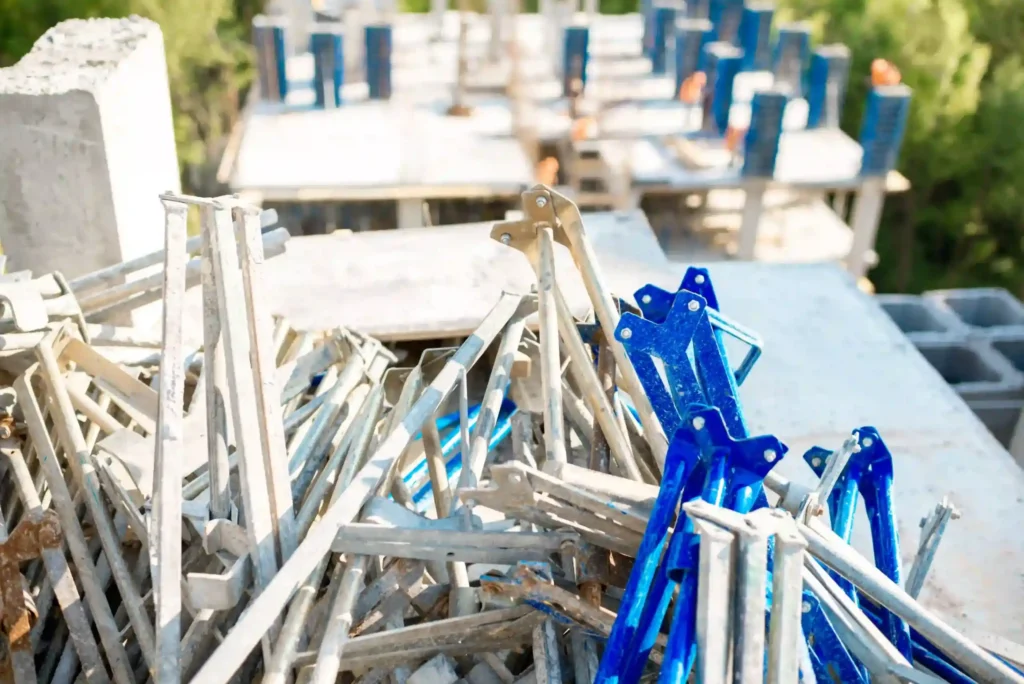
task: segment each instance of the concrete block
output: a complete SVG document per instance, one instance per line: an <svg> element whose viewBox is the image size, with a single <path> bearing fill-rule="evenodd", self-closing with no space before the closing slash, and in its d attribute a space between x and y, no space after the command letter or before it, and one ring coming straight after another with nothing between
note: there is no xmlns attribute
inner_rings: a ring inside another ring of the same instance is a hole
<svg viewBox="0 0 1024 684"><path fill-rule="evenodd" d="M970 408L992 434L1004 447L1009 448L1018 421L1024 408L1024 400L976 400L967 402Z"/></svg>
<svg viewBox="0 0 1024 684"><path fill-rule="evenodd" d="M989 344L1017 370L1024 373L1024 333L1020 332L1014 332L1003 331L992 333L988 338Z"/></svg>
<svg viewBox="0 0 1024 684"><path fill-rule="evenodd" d="M956 315L975 333L986 334L1004 330L1018 330L1024 332L1024 306L1011 294L1003 288L974 288L933 291L924 293L924 297Z"/></svg>
<svg viewBox="0 0 1024 684"><path fill-rule="evenodd" d="M930 300L916 295L879 295L874 298L882 308L905 335L912 340L945 339L960 339L966 337L969 329L954 313Z"/></svg>
<svg viewBox="0 0 1024 684"><path fill-rule="evenodd" d="M919 351L951 387L966 400L987 400L1024 398L1024 376L984 341L947 341L929 340L914 343Z"/></svg>
<svg viewBox="0 0 1024 684"><path fill-rule="evenodd" d="M38 274L57 269L70 278L163 248L164 214L158 193L180 188L162 33L156 23L134 16L129 18L64 21L47 31L15 66L0 70L0 241L14 269L29 269Z"/></svg>

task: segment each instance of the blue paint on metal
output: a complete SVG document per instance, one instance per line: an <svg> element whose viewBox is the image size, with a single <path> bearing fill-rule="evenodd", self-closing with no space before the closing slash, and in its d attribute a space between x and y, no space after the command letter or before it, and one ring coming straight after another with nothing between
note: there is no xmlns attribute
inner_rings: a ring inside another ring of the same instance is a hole
<svg viewBox="0 0 1024 684"><path fill-rule="evenodd" d="M340 27L330 30L318 24L317 31L311 34L311 51L314 62L314 76L313 83L317 108L324 108L328 106L339 107L342 103L341 89L344 83L343 38Z"/></svg>
<svg viewBox="0 0 1024 684"><path fill-rule="evenodd" d="M801 97L804 91L803 79L810 57L810 29L805 23L797 22L780 26L773 56L773 69L776 84L789 88L789 92L792 97Z"/></svg>
<svg viewBox="0 0 1024 684"><path fill-rule="evenodd" d="M774 174L783 127L783 120L788 98L785 92L778 90L755 92L751 107L751 122L745 136L743 165L741 171L742 177L771 179Z"/></svg>
<svg viewBox="0 0 1024 684"><path fill-rule="evenodd" d="M765 505L763 477L786 452L786 447L775 436L749 437L738 399L735 373L731 369L712 316L722 319L718 311L708 307L708 299L686 288L701 291L718 306L718 301L706 269L690 269L684 277L680 290L671 294L649 285L635 294L645 318L623 313L615 337L623 344L663 425L678 427L676 440L684 438L698 446L701 455L683 489L683 500L696 497L746 513L756 505ZM695 645L693 625L696 603L697 538L689 521L680 516L661 566L644 577L647 588L634 635L625 654L616 661L616 681L632 683L638 681L678 584L672 633L662 666L662 681L684 680L692 665ZM652 362L659 359L660 369Z"/></svg>
<svg viewBox="0 0 1024 684"><path fill-rule="evenodd" d="M786 453L787 447L772 435L747 438L745 433L736 439L730 435L720 411L709 407L692 407L680 432L688 430L700 447L701 461L705 467L700 499L744 513L750 512L763 499L763 478ZM681 514L677 523L658 577L651 590L652 600L648 605L653 607L643 621L646 628L632 649L636 654L629 675L629 682L639 677L644 663L654 644L672 595L678 585L671 631L662 666L662 681L685 681L693 665L696 644L694 628L696 616L698 545L699 540L690 521ZM686 488L690 490L697 476L696 470Z"/></svg>
<svg viewBox="0 0 1024 684"><path fill-rule="evenodd" d="M678 96L683 83L688 78L701 69L703 52L706 45L714 39L714 29L712 24L706 19L687 18L678 20L675 27L675 87L674 94Z"/></svg>
<svg viewBox="0 0 1024 684"><path fill-rule="evenodd" d="M653 46L653 20L654 0L640 0L640 12L643 25L641 47L641 54L649 58L652 52Z"/></svg>
<svg viewBox="0 0 1024 684"><path fill-rule="evenodd" d="M288 92L288 83L286 63L287 55L287 51L285 41L285 26L278 25L272 28L272 32L274 48L274 54L279 98L282 102L286 100Z"/></svg>
<svg viewBox="0 0 1024 684"><path fill-rule="evenodd" d="M673 523L683 489L699 458L699 447L688 430L679 430L674 436L667 451L665 469L658 493L628 581L623 593L617 617L613 625L595 680L596 684L628 684L624 677L632 655L630 649L638 634L645 625L642 621L645 606L648 602L650 585L658 574L659 563L669 535L669 528Z"/></svg>
<svg viewBox="0 0 1024 684"><path fill-rule="evenodd" d="M899 538L892 495L893 468L891 454L875 428L867 426L857 429L859 449L853 454L829 498L834 530L848 542L852 533L857 491L863 499L871 531L874 560L877 568L896 584L901 584L901 562L899 548ZM901 618L885 610L883 616L885 634L907 659L912 657L909 627ZM820 449L810 451L803 457L819 477L824 470L828 452ZM856 600L857 596L850 584L844 581L841 585Z"/></svg>
<svg viewBox="0 0 1024 684"><path fill-rule="evenodd" d="M573 80L579 79L581 86L581 92L585 88L587 80L587 68L589 56L589 28L585 26L569 26L564 29L563 95L567 97L573 94Z"/></svg>
<svg viewBox="0 0 1024 684"><path fill-rule="evenodd" d="M926 667L940 677L952 684L974 684L974 680L959 670L956 665L931 642L912 627L910 631L914 661ZM874 625L881 630L885 629L883 623L878 606L869 600L860 602L863 612ZM1008 663L1012 667L1017 668Z"/></svg>
<svg viewBox="0 0 1024 684"><path fill-rule="evenodd" d="M894 86L875 87L869 93L860 136L860 143L863 148L863 154L861 172L862 176L883 176L895 168L905 131L910 106L911 90L903 84Z"/></svg>
<svg viewBox="0 0 1024 684"><path fill-rule="evenodd" d="M801 622L804 634L807 639L813 668L816 680L820 682L840 682L854 684L866 684L867 680L859 666L842 643L820 605L818 598L811 591L803 591Z"/></svg>
<svg viewBox="0 0 1024 684"><path fill-rule="evenodd" d="M707 270L690 267L685 275L677 293L670 293L653 285L644 286L635 293L635 299L639 303L645 318L657 323L664 323L671 304L679 291L697 292L708 301L707 295L715 296ZM733 373L737 385L742 385L762 353L763 342L757 333L742 326L718 311L716 297L714 306L708 305L707 314L716 332L731 336L747 345L748 349L743 361ZM703 283L695 282L703 276Z"/></svg>
<svg viewBox="0 0 1024 684"><path fill-rule="evenodd" d="M808 128L838 127L848 84L851 61L850 50L845 45L837 44L817 47L812 54L808 76L808 90L807 94L808 108Z"/></svg>
<svg viewBox="0 0 1024 684"><path fill-rule="evenodd" d="M254 18L252 26L253 38L257 61L257 68L261 95L268 100L284 102L288 93L288 85L286 65L285 26L275 18L260 15Z"/></svg>
<svg viewBox="0 0 1024 684"><path fill-rule="evenodd" d="M651 52L650 56L653 74L659 75L667 73L670 42L674 36L676 10L675 6L656 5L653 12L653 31Z"/></svg>
<svg viewBox="0 0 1024 684"><path fill-rule="evenodd" d="M705 49L707 84L703 98L703 112L702 133L723 136L728 126L732 103L734 80L740 69L742 58L742 51L728 43L715 42L708 45Z"/></svg>
<svg viewBox="0 0 1024 684"><path fill-rule="evenodd" d="M511 416L513 412L500 414L488 445L488 453L496 448L511 434ZM462 454L461 449L446 461L446 476L449 483L460 476L462 467ZM422 513L432 495L432 483L428 478L425 483L413 496L413 501ZM461 445L457 439L456 444Z"/></svg>
<svg viewBox="0 0 1024 684"><path fill-rule="evenodd" d="M366 75L370 99L390 99L392 92L392 27L388 24L380 24L365 26L366 66Z"/></svg>
<svg viewBox="0 0 1024 684"><path fill-rule="evenodd" d="M744 51L742 65L744 71L761 71L769 69L771 64L771 26L774 14L774 6L766 4L764 5L750 5L743 8L741 21L739 29L739 43Z"/></svg>
<svg viewBox="0 0 1024 684"><path fill-rule="evenodd" d="M709 7L709 19L714 24L716 40L732 44L737 44L739 39L739 30L742 19L744 4L743 0L710 0Z"/></svg>

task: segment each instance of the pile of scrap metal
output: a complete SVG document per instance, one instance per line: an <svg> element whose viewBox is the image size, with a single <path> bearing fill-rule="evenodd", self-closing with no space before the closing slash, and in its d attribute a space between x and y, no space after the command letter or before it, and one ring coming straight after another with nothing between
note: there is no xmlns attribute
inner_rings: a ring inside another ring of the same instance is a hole
<svg viewBox="0 0 1024 684"><path fill-rule="evenodd" d="M541 185L524 194L523 220L496 224L491 237L524 253L538 275L536 293L504 295L461 347L425 350L415 365L404 367L378 342L350 330L297 334L266 310L260 271L265 256L258 211L229 198L210 200L166 195L167 247L143 265L162 262L163 332L156 359L108 357L72 284L69 306L47 308L19 349L13 411L4 423L2 512L10 532L0 544L6 676L16 682L285 682L385 681L415 684L628 681L705 682L1022 681L1014 666L965 639L914 601L953 507L937 507L904 590L893 516L891 456L876 431L861 427L838 451L813 450L804 457L822 480L812 492L771 473L787 449L775 436L749 436L736 392L761 354L760 338L722 315L707 271L691 268L676 293L648 286L636 292L637 310L610 296L574 204ZM596 320L576 322L554 276L555 242L569 248L590 297ZM186 349L183 309L190 274L203 282L202 355ZM875 564L848 545L859 494L872 520ZM189 204L200 206L202 235L186 243ZM735 369L725 355L727 335L749 348Z"/></svg>

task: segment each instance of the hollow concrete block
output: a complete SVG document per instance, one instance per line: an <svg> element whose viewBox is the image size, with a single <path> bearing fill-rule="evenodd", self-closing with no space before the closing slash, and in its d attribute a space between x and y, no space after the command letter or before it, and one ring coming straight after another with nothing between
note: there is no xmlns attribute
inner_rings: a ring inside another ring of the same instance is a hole
<svg viewBox="0 0 1024 684"><path fill-rule="evenodd" d="M1003 331L1020 331L1024 334L1024 305L1005 289L999 288L969 288L932 291L924 293L923 297L955 315L968 326L972 333L982 335Z"/></svg>
<svg viewBox="0 0 1024 684"><path fill-rule="evenodd" d="M928 299L914 295L876 295L875 300L905 335L913 341L924 340L951 340L967 338L969 327L949 310Z"/></svg>
<svg viewBox="0 0 1024 684"><path fill-rule="evenodd" d="M992 434L1005 448L1009 449L1019 419L1024 408L1024 400L971 400L966 403Z"/></svg>
<svg viewBox="0 0 1024 684"><path fill-rule="evenodd" d="M49 29L16 65L0 70L0 241L13 269L28 269L38 274L57 269L70 278L163 248L164 214L158 193L180 189L163 39L158 24L140 17L112 19L68 20Z"/></svg>
<svg viewBox="0 0 1024 684"><path fill-rule="evenodd" d="M928 340L915 342L917 349L952 388L966 400L1024 399L1024 375L1013 367L1010 362L999 354L985 340L967 340L951 341Z"/></svg>

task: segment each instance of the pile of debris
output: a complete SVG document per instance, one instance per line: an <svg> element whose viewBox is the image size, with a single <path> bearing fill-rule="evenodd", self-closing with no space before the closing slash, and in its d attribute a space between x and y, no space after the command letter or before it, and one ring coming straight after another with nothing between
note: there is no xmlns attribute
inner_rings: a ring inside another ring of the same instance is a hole
<svg viewBox="0 0 1024 684"><path fill-rule="evenodd" d="M523 194L523 219L496 224L491 237L525 254L538 276L534 294L505 294L459 348L428 349L409 367L379 342L353 331L297 332L267 311L261 272L264 259L283 248L286 232L262 230L260 212L235 200L166 195L166 250L69 283L57 275L0 284L6 312L3 362L16 396L0 426L2 455L0 574L8 675L15 682L286 682L385 681L414 684L687 681L693 673L700 682L1022 681L1016 668L964 638L914 600L953 508L944 502L930 520L904 590L891 497L892 457L873 428L859 428L838 450L814 449L804 456L821 481L812 492L771 472L788 450L775 436L750 436L736 392L761 355L761 339L721 313L707 270L690 268L677 292L642 287L635 308L608 293L575 205L540 185ZM577 322L556 283L554 243L568 247L589 294L596 320ZM129 328L93 325L92 316L121 314L162 297L163 335L154 341ZM186 347L185 291L202 282L202 353ZM874 564L848 546L859 495L871 518ZM188 205L199 206L201 236L186 240ZM735 367L725 352L727 336L748 347ZM162 272L95 290L162 261Z"/></svg>

